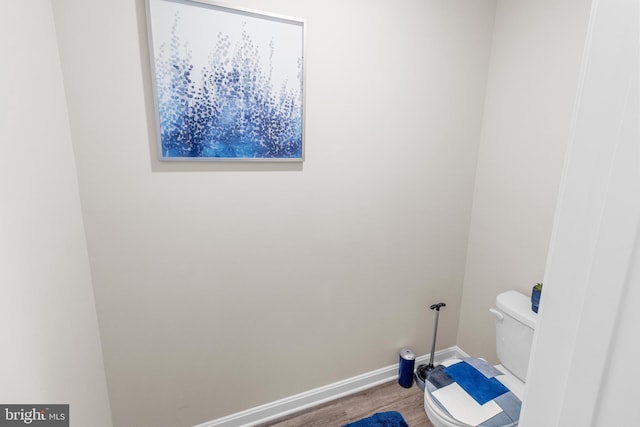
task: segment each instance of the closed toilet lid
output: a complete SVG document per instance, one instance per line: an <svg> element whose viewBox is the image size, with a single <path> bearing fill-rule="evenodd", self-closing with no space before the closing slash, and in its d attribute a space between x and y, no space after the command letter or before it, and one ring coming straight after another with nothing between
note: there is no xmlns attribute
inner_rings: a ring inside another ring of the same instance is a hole
<svg viewBox="0 0 640 427"><path fill-rule="evenodd" d="M428 393L432 401L446 414L459 422L470 426L491 427L510 427L518 425L521 406L521 400L500 380L505 374L484 360L476 358L454 358L446 361L434 368L425 381L425 393Z"/></svg>

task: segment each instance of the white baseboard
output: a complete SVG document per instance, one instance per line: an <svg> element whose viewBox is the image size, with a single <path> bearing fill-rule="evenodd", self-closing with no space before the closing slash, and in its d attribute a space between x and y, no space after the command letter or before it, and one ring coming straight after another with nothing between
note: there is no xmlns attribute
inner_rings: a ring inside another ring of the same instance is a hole
<svg viewBox="0 0 640 427"><path fill-rule="evenodd" d="M373 387L398 378L398 363L377 370L366 373L276 401L200 424L193 427L248 427L263 423L333 400ZM456 345L436 352L434 357L436 363L452 357L467 357L469 356ZM431 355L425 355L416 358L416 366L428 362Z"/></svg>

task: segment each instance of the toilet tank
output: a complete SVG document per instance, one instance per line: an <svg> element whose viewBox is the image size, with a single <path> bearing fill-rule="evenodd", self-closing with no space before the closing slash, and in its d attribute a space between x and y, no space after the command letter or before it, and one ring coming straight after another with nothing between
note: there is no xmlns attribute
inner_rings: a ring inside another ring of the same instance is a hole
<svg viewBox="0 0 640 427"><path fill-rule="evenodd" d="M498 358L504 367L525 383L533 338L533 334L537 319L537 314L532 311L529 297L517 291L508 291L497 295L496 300L496 310L491 310L496 317L496 349Z"/></svg>

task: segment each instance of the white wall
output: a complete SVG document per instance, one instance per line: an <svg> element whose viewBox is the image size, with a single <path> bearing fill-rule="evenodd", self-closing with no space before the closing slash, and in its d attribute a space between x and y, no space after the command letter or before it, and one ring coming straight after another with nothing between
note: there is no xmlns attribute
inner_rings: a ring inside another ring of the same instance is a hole
<svg viewBox="0 0 640 427"><path fill-rule="evenodd" d="M571 115L576 92L579 68L589 12L589 0L508 0L497 2L497 6L485 103L464 282L464 289L457 344L467 352L496 361L494 321L487 309L494 306L496 294L514 288L528 295L534 283L542 281L566 144L569 138Z"/></svg>
<svg viewBox="0 0 640 427"><path fill-rule="evenodd" d="M0 354L0 402L26 404L70 404L70 425L103 427L112 426L84 231L82 221L77 179L51 5L48 0L21 1L15 0L0 3L0 54L3 59L0 70L0 190L0 332L2 347Z"/></svg>
<svg viewBox="0 0 640 427"><path fill-rule="evenodd" d="M594 1L571 144L563 175L563 183L545 278L546 282L534 345L522 415L522 427L577 425L599 427L637 425L636 387L639 382L637 328L640 317L638 313L640 254L639 226L640 222L640 119L639 98L640 10L637 2L622 0Z"/></svg>
<svg viewBox="0 0 640 427"><path fill-rule="evenodd" d="M155 152L143 1L88 2L77 0L57 0L54 4L98 313L115 425L172 426L202 422L395 363L399 348L410 345L418 354L428 353L433 317L427 305L442 300L448 304L440 319L439 348L455 345L476 160L495 2L468 0L339 1L243 0L231 4L303 18L307 21L306 162L302 165L159 164Z"/></svg>

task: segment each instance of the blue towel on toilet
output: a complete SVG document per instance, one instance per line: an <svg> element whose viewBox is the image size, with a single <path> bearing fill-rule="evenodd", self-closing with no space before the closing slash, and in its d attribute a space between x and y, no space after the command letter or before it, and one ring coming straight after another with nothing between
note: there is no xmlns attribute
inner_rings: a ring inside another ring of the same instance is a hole
<svg viewBox="0 0 640 427"><path fill-rule="evenodd" d="M498 379L504 374L499 370L482 359L472 358L452 358L435 367L428 376L425 382L425 393L429 394L435 404L447 414L471 426L484 427L514 427L518 425L521 403L520 399ZM495 381L501 383L496 386Z"/></svg>
<svg viewBox="0 0 640 427"><path fill-rule="evenodd" d="M454 364L445 368L446 374L450 377L472 397L477 402L482 405L509 391L510 390L494 377L488 378L475 368L465 361Z"/></svg>

